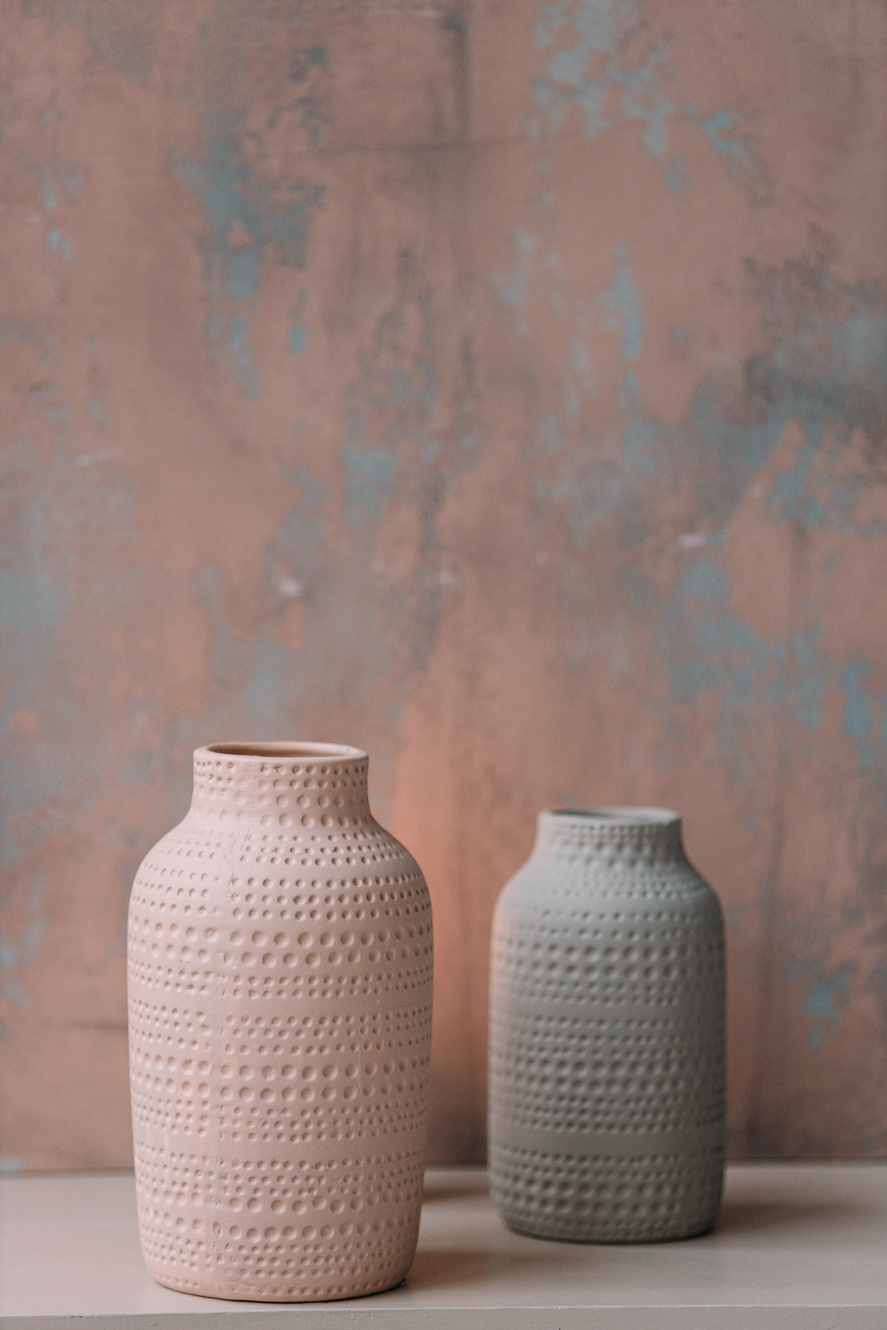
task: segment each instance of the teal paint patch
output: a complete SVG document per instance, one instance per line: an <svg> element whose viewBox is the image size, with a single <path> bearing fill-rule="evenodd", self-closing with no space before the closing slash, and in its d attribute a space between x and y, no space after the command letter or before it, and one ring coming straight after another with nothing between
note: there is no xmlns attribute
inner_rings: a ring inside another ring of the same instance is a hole
<svg viewBox="0 0 887 1330"><path fill-rule="evenodd" d="M259 291L259 261L272 248L278 262L297 268L306 267L308 243L313 216L323 196L323 187L300 177L285 184L273 184L255 176L247 169L236 134L229 130L211 140L206 161L183 160L176 168L180 178L202 196L207 208L208 234L203 246L211 289L237 303Z"/></svg>
<svg viewBox="0 0 887 1330"><path fill-rule="evenodd" d="M855 430L873 441L878 438L887 412L887 293L872 282L848 285L838 282L831 273L829 256L818 266L805 261L766 275L765 294L768 324L779 340L766 364L763 359L752 364L752 386L782 405L774 421L796 419L803 427L807 442L797 450L792 467L777 472L768 502L777 521L789 521L807 528L832 529L869 538L887 532L887 524L876 519L862 524L856 519L856 508L871 479L868 461L849 457L849 444ZM760 286L763 275L752 269Z"/></svg>
<svg viewBox="0 0 887 1330"><path fill-rule="evenodd" d="M285 112L295 112L298 125L309 147L315 148L321 146L325 130L333 121L325 110L326 96L326 75L329 68L327 52L322 46L314 45L290 52L288 59L288 78L299 87L299 95L293 103L283 103L271 118L270 127L274 127L279 116Z"/></svg>
<svg viewBox="0 0 887 1330"><path fill-rule="evenodd" d="M377 522L381 520L391 493L396 457L392 448L385 444L361 452L354 449L342 447L342 455L346 470L346 518L349 522L358 523L368 514Z"/></svg>
<svg viewBox="0 0 887 1330"><path fill-rule="evenodd" d="M84 175L79 166L68 160L59 158L50 164L39 166L38 171L41 187L44 215L58 209L61 199L60 190L71 202L76 198L84 183Z"/></svg>
<svg viewBox="0 0 887 1330"><path fill-rule="evenodd" d="M33 547L26 553L22 566L0 567L0 630L36 636L52 630L61 623L65 611L65 597L57 583L53 580L47 567L32 557L36 552ZM33 520L36 515L32 511L25 519Z"/></svg>
<svg viewBox="0 0 887 1330"><path fill-rule="evenodd" d="M671 151L669 134L672 123L694 123L704 134L707 141L724 160L727 174L745 181L749 206L770 204L773 194L768 169L752 137L742 129L741 117L734 110L718 110L703 119L691 103L680 104L666 89L674 82L668 33L651 38L646 13L639 0L557 0L542 7L535 28L536 47L547 53L543 73L532 83L535 108L528 121L528 136L534 141L557 134L574 114L586 138L593 140L625 123L637 123L640 144L660 164L670 190L680 192L690 184L684 160Z"/></svg>
<svg viewBox="0 0 887 1330"><path fill-rule="evenodd" d="M868 659L860 657L848 662L841 680L841 686L844 696L843 730L856 747L859 773L872 775L883 800L887 805L887 690L866 689L864 685L872 672Z"/></svg>
<svg viewBox="0 0 887 1330"><path fill-rule="evenodd" d="M510 274L495 273L490 277L491 284L501 303L513 316L518 334L525 342L530 336L528 321L530 290L534 261L538 248L538 237L519 224L514 231L514 258Z"/></svg>
<svg viewBox="0 0 887 1330"><path fill-rule="evenodd" d="M245 314L238 310L231 315L227 325L227 353L248 396L255 398L259 396L259 371L255 361L252 348L248 343L249 322Z"/></svg>
<svg viewBox="0 0 887 1330"><path fill-rule="evenodd" d="M118 664L112 647L100 641L82 643L77 669L89 682L72 692L69 617L75 611L87 622L103 622L101 615L112 614L122 631L133 613L134 591L122 570L121 549L137 539L132 490L125 475L110 461L98 471L71 460L57 437L54 441L54 459L47 465L43 449L28 441L5 446L2 484L8 499L8 519L0 529L0 626L3 636L0 718L0 865L15 868L17 880L26 880L32 859L61 826L74 824L107 795L108 772L115 769L114 739L105 722L106 692ZM49 429L67 439L67 429L57 424Z"/></svg>
<svg viewBox="0 0 887 1330"><path fill-rule="evenodd" d="M289 339L289 348L292 353L297 355L301 355L305 354L308 348L309 336L309 332L307 328L298 324L294 324L290 326Z"/></svg>
<svg viewBox="0 0 887 1330"><path fill-rule="evenodd" d="M535 140L555 134L575 111L585 136L593 140L623 120L640 122L639 140L662 166L670 189L681 190L687 183L682 162L669 151L668 123L678 107L662 86L672 78L667 41L654 44L636 41L641 29L642 10L636 0L558 0L542 7L535 29L536 46L548 53L543 73L532 84L536 108L528 124L528 136Z"/></svg>
<svg viewBox="0 0 887 1330"><path fill-rule="evenodd" d="M18 1157L4 1157L0 1159L0 1173L10 1174L22 1172L25 1166L24 1160Z"/></svg>
<svg viewBox="0 0 887 1330"><path fill-rule="evenodd" d="M696 707L705 693L719 697L722 709L717 724L717 750L724 763L730 766L738 783L747 784L753 770L762 769L770 759L767 751L754 745L755 735L764 735L768 723L784 718L809 730L816 730L824 721L823 699L838 677L834 662L824 645L825 631L819 626L792 635L788 642L762 639L732 608L732 590L727 570L711 555L699 555L674 588L657 634L669 681L668 714L673 706Z"/></svg>
<svg viewBox="0 0 887 1330"><path fill-rule="evenodd" d="M764 638L733 609L732 587L718 549L740 504L792 424L799 426L792 467L777 469L766 507L774 520L838 530L859 539L877 536L883 524L857 512L876 479L878 443L887 409L880 329L887 303L883 289L873 283L843 284L833 275L831 253L814 244L812 254L771 269L748 268L753 292L760 301L762 349L744 364L741 376L709 372L696 385L683 421L662 423L647 409L636 359L643 344L643 300L624 254L614 284L591 300L598 322L620 336L623 375L597 388L611 394L602 409L611 423L604 434L589 425L602 411L579 381L573 351L560 367L559 407L539 411L533 436L535 453L530 488L536 525L559 519L575 551L583 550L593 532L614 561L628 618L643 623L655 636L668 694L658 710L667 731L677 733L686 726L679 717L707 696L719 699L714 741L719 759L743 785L772 758L763 741L774 724L815 732L823 725L828 691L844 686L849 731L859 753L859 764L887 799L887 696L866 686L862 666L852 666L843 681L820 624L782 638ZM572 625L562 650L577 667L608 651L616 674L628 669L621 640L582 626L599 622L593 594L566 568L560 595ZM662 509L677 503L684 531L674 540L681 571L668 586L646 579L635 553L662 541ZM526 330L531 349L549 330L536 324L554 268L544 264L539 271L539 291ZM557 284L578 311L585 299L558 275ZM686 567L683 560L702 546L710 549Z"/></svg>
<svg viewBox="0 0 887 1330"><path fill-rule="evenodd" d="M54 27L69 24L80 29L89 43L91 55L85 71L90 76L104 68L113 68L137 84L148 86L157 60L156 17L152 6L120 6L97 3L84 3L80 0L23 0L22 11L29 18L49 23Z"/></svg>
<svg viewBox="0 0 887 1330"><path fill-rule="evenodd" d="M599 298L599 304L604 312L602 319L603 327L623 332L623 353L625 361L634 362L638 360L641 349L644 329L643 310L640 292L634 282L631 267L624 249L618 248L616 252L618 263L617 274L611 287L604 291ZM629 393L634 399L639 396L636 378Z"/></svg>
<svg viewBox="0 0 887 1330"><path fill-rule="evenodd" d="M322 46L313 45L292 51L288 57L288 71L289 77L294 83L301 84L307 82L313 73L317 70L325 71L329 64L326 51Z"/></svg>
<svg viewBox="0 0 887 1330"><path fill-rule="evenodd" d="M737 111L730 109L718 110L704 119L698 114L693 104L687 103L685 109L690 120L701 129L710 144L725 158L727 174L735 178L744 178L748 187L747 199L751 207L760 207L772 202L773 192L768 169L759 152L753 139L742 130L742 118Z"/></svg>
<svg viewBox="0 0 887 1330"><path fill-rule="evenodd" d="M816 979L811 983L804 1004L804 1015L818 1022L808 1036L808 1047L815 1052L821 1047L828 1033L835 1031L840 1026L843 1008L849 999L850 982L856 969L855 963L845 962L833 973Z"/></svg>
<svg viewBox="0 0 887 1330"><path fill-rule="evenodd" d="M47 934L48 927L43 908L43 900L45 892L45 880L41 877L36 877L27 892L27 919L17 939L13 940L4 932L0 933L0 999L11 1002L15 1007L24 1008L28 1005L27 995L18 975L19 970L32 960Z"/></svg>
<svg viewBox="0 0 887 1330"><path fill-rule="evenodd" d="M755 716L758 730L763 716L785 703L787 653L783 642L764 642L746 622L732 614L730 581L726 570L710 556L698 556L674 589L659 632L660 647L668 675L671 706L695 707L704 693L715 693L723 703L717 729L717 747L720 758L732 768L735 781L746 784L753 771L766 765L767 752L753 747L748 737L748 721Z"/></svg>
<svg viewBox="0 0 887 1330"><path fill-rule="evenodd" d="M792 688L790 698L790 713L793 720L809 729L816 729L824 722L823 698L833 678L834 672L829 659L821 650L825 635L824 628L812 628L805 634L793 634L791 640L791 651L797 664L797 681Z"/></svg>
<svg viewBox="0 0 887 1330"><path fill-rule="evenodd" d="M860 658L848 663L842 681L842 686L845 696L845 706L843 726L845 732L850 738L859 741L868 739L874 728L873 720L868 700L860 685L870 675L870 666L868 661Z"/></svg>
<svg viewBox="0 0 887 1330"><path fill-rule="evenodd" d="M20 320L6 320L0 322L0 347L8 341L18 341L24 344L40 348L45 351L50 351L54 339L48 339L33 326Z"/></svg>
<svg viewBox="0 0 887 1330"><path fill-rule="evenodd" d="M53 227L46 234L46 247L49 252L62 258L67 262L72 262L75 257L75 250L73 242L61 228Z"/></svg>
<svg viewBox="0 0 887 1330"><path fill-rule="evenodd" d="M201 243L211 304L208 326L209 351L214 360L228 358L237 379L251 396L259 396L259 370L248 342L250 302L260 291L263 266L273 262L298 269L305 268L312 225L324 194L324 187L301 176L285 181L266 179L249 167L242 144L244 115L219 111L213 116L206 160L181 160L176 167L178 176L205 200L208 232Z"/></svg>
<svg viewBox="0 0 887 1330"><path fill-rule="evenodd" d="M635 471L641 465L658 478L658 499L685 488L687 476L705 475L707 484L699 489L700 518L709 529L724 529L755 476L763 469L791 423L799 425L804 438L790 469L777 471L767 503L774 519L871 538L883 532L883 522L857 518L858 503L872 481L872 460L852 450L854 436L864 438L874 450L887 414L887 293L875 283L843 284L832 275L830 254L822 252L769 269L748 265L753 291L761 304L763 349L745 362L740 382L717 371L704 375L694 390L685 419L678 426L664 425L646 410L637 380L634 391L624 392L620 408L632 433L626 455ZM626 501L637 502L636 488L626 474ZM650 523L655 521L654 506L647 500Z"/></svg>

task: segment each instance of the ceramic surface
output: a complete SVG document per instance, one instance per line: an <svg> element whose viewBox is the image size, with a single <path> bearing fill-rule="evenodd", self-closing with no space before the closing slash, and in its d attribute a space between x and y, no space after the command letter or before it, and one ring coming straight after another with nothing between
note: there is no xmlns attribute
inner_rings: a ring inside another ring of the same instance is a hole
<svg viewBox="0 0 887 1330"><path fill-rule="evenodd" d="M432 994L432 927L429 895L420 869L404 847L374 821L367 802L367 755L355 749L321 744L224 744L196 750L192 806L186 818L149 852L138 871L130 903L128 957L131 1090L140 1233L147 1266L160 1282L178 1290L229 1298L276 1301L330 1299L383 1290L403 1279L417 1241L423 1177Z"/></svg>
<svg viewBox="0 0 887 1330"><path fill-rule="evenodd" d="M491 1191L508 1227L536 1236L587 1241L644 1241L691 1236L711 1228L720 1202L724 1155L724 1046L725 990L723 926L717 896L685 859L679 815L661 809L602 809L589 812L543 812L532 857L506 885L495 910L492 948L489 1132Z"/></svg>

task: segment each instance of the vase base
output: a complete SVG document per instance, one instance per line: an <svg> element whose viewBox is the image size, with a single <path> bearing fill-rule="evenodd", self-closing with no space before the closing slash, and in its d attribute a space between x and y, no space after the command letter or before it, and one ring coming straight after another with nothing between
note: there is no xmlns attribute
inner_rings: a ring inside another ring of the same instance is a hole
<svg viewBox="0 0 887 1330"><path fill-rule="evenodd" d="M601 1232L549 1231L540 1231L532 1226L521 1226L519 1222L511 1221L500 1213L500 1217L506 1228L517 1235L545 1241L562 1242L586 1245L644 1245L683 1241L704 1236L713 1230L716 1216L699 1225L693 1225L685 1230L663 1233L652 1232L629 1236L611 1236Z"/></svg>
<svg viewBox="0 0 887 1330"><path fill-rule="evenodd" d="M207 1286L199 1287L189 1281L180 1281L149 1271L157 1283L174 1291L207 1298L240 1302L254 1302L287 1304L346 1300L375 1295L388 1291L404 1283L407 1271L402 1269L397 1275L357 1285L311 1286L290 1285L279 1290L262 1292L228 1287L216 1288Z"/></svg>

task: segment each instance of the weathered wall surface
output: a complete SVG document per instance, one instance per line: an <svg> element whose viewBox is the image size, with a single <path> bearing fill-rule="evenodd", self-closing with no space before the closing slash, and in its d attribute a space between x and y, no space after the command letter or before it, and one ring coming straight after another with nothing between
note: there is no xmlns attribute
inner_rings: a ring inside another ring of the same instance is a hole
<svg viewBox="0 0 887 1330"><path fill-rule="evenodd" d="M495 894L529 849L540 806L656 802L683 810L691 855L721 893L729 926L731 1147L736 1155L887 1155L887 453L885 449L885 12L878 1L480 0L448 8L420 0L285 3L281 0L7 0L0 15L2 572L2 1151L12 1167L118 1166L130 1158L124 1000L124 927L128 887L140 855L186 808L193 746L229 737L330 739L368 748L375 808L426 867L437 916L433 1158L482 1157L487 933Z"/></svg>

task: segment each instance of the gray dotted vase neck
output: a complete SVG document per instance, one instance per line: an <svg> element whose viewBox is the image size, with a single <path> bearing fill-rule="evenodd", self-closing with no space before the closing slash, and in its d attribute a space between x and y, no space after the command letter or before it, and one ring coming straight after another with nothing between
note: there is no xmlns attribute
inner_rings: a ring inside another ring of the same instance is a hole
<svg viewBox="0 0 887 1330"><path fill-rule="evenodd" d="M542 812L533 854L505 887L495 908L492 942L489 1086L489 1165L492 1197L507 1227L530 1236L576 1241L637 1242L690 1237L711 1229L720 1203L724 1165L725 983L723 923L718 898L685 857L678 814L662 809L607 808L589 811Z"/></svg>
<svg viewBox="0 0 887 1330"><path fill-rule="evenodd" d="M367 755L333 744L216 744L194 755L194 792L188 816L150 851L138 870L130 902L128 936L130 1074L139 1226L145 1262L159 1283L184 1292L256 1301L314 1301L382 1291L402 1281L415 1253L422 1195L432 1003L432 920L426 881L409 852L371 817L367 796Z"/></svg>

